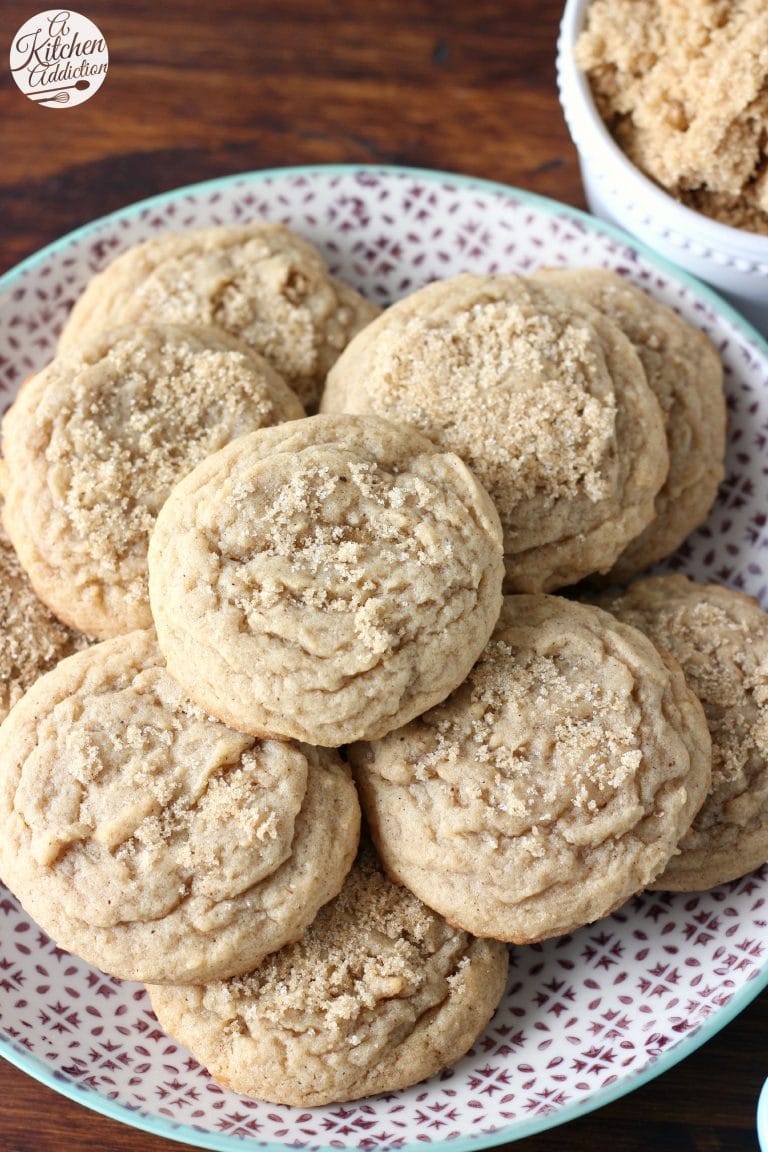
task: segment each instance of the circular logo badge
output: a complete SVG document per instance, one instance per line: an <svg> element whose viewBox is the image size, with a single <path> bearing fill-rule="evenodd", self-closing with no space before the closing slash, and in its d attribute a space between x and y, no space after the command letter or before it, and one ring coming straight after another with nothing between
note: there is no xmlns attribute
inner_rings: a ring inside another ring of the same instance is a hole
<svg viewBox="0 0 768 1152"><path fill-rule="evenodd" d="M10 69L17 86L32 101L48 108L69 108L82 103L94 95L105 79L108 67L108 52L106 42L99 28L87 17L73 11L56 9L41 12L26 21L13 38L10 53Z"/></svg>

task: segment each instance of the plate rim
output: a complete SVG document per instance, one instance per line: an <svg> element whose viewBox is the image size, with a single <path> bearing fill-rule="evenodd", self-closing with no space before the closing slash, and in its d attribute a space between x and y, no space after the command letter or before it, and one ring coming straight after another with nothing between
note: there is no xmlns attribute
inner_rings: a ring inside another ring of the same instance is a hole
<svg viewBox="0 0 768 1152"><path fill-rule="evenodd" d="M474 189L526 202L546 213L569 217L625 246L635 250L669 276L697 294L756 343L760 353L768 358L768 337L763 337L741 313L713 288L674 263L622 228L598 218L587 211L535 192L486 178L444 170L392 164L333 163L297 165L245 171L183 185L127 204L71 230L32 253L0 275L0 293L13 284L16 279L71 243L85 238L119 219L130 218L186 195L200 193L216 188L224 188L240 183L265 181L276 178L363 173L367 175L408 176L431 183L451 182L468 190Z"/></svg>
<svg viewBox="0 0 768 1152"><path fill-rule="evenodd" d="M731 305L714 290L619 227L598 219L585 211L543 195L489 179L443 170L401 165L340 163L298 165L245 171L188 184L135 201L77 227L39 249L0 275L0 295L13 288L20 278L61 251L111 225L183 197L237 185L308 176L334 176L355 174L408 177L427 183L451 183L468 191L474 190L526 203L544 214L569 218L635 251L670 278L690 290L752 342L760 356L768 362L768 341ZM768 956L762 969L749 978L725 1004L669 1050L651 1060L643 1069L601 1088L586 1099L567 1104L553 1111L474 1135L429 1141L429 1146L464 1152L514 1142L576 1120L617 1100L659 1077L693 1053L730 1023L768 986ZM277 1152L306 1145L309 1141L290 1143L205 1132L187 1124L135 1110L49 1066L39 1057L27 1052L7 1036L0 1034L0 1056L29 1076L59 1094L101 1115L153 1135L212 1152L240 1152L250 1146ZM398 1144L398 1152L422 1152L424 1141ZM312 1145L322 1152L339 1152L333 1145Z"/></svg>

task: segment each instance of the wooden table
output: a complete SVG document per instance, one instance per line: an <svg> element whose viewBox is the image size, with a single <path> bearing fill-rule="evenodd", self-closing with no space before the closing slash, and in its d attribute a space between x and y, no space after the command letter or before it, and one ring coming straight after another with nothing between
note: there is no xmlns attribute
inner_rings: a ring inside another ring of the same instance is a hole
<svg viewBox="0 0 768 1152"><path fill-rule="evenodd" d="M15 88L7 68L7 52L15 30L46 4L4 0L0 14L0 272L74 227L142 197L194 181L247 170L306 163L392 163L457 171L514 185L584 207L576 157L558 106L554 70L555 42L562 4L556 0L470 0L462 5L413 0L227 0L205 4L173 0L88 0L76 9L98 23L111 52L109 71L101 91L78 108L45 108L32 104ZM764 995L702 1049L649 1085L588 1117L515 1145L531 1152L602 1150L613 1152L755 1152L754 1111L761 1080L768 1072L768 996ZM0 1152L163 1152L171 1144L102 1118L62 1098L0 1060Z"/></svg>

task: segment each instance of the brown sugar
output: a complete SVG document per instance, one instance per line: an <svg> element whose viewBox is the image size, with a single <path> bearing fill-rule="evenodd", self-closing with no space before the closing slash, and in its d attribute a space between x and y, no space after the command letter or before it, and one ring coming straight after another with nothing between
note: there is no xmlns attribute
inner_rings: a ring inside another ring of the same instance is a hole
<svg viewBox="0 0 768 1152"><path fill-rule="evenodd" d="M576 45L576 62L586 72L600 113L620 147L639 168L686 205L731 226L768 235L768 6L761 0L595 0L589 7L586 26Z"/></svg>

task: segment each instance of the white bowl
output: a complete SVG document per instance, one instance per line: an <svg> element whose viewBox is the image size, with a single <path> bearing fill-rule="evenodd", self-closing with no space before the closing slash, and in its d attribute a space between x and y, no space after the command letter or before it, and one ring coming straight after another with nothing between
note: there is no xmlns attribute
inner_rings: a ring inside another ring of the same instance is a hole
<svg viewBox="0 0 768 1152"><path fill-rule="evenodd" d="M757 1112L757 1129L759 1145L761 1152L768 1152L768 1079L766 1079L759 1098Z"/></svg>
<svg viewBox="0 0 768 1152"><path fill-rule="evenodd" d="M768 236L738 230L693 211L672 197L634 166L613 139L596 108L587 79L574 62L574 46L585 21L589 0L567 0L560 28L557 58L558 87L566 122L578 152L584 191L592 213L625 229L653 249L718 290L764 334L768 336Z"/></svg>

